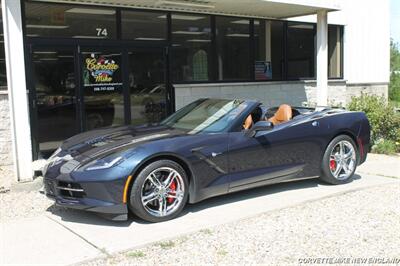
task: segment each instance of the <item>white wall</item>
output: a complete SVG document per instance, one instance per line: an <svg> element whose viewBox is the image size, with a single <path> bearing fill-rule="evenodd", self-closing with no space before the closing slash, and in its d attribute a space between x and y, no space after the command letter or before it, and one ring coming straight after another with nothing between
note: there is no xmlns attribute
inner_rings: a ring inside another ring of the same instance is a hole
<svg viewBox="0 0 400 266"><path fill-rule="evenodd" d="M390 9L389 0L338 0L340 5L341 11L328 13L328 23L333 24L345 25L344 48L344 78L350 83L389 83L390 61ZM291 20L296 20L312 22L316 22L316 15L294 18Z"/></svg>

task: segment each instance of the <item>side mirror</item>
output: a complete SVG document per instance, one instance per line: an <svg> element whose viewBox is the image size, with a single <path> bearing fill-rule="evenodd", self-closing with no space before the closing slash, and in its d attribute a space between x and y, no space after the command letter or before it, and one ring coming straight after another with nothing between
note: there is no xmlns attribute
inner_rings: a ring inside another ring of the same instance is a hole
<svg viewBox="0 0 400 266"><path fill-rule="evenodd" d="M268 121L259 121L253 125L250 129L246 131L245 135L249 137L253 137L255 136L257 132L262 131L267 131L273 129L274 126L272 122Z"/></svg>

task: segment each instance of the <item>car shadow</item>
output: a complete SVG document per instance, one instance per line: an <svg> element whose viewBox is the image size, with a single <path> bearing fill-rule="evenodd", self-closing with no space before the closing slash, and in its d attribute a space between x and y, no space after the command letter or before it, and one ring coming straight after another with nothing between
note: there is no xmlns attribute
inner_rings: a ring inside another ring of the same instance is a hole
<svg viewBox="0 0 400 266"><path fill-rule="evenodd" d="M255 188L231 193L207 199L198 203L190 204L183 210L181 215L184 215L188 213L201 211L208 208L219 206L236 202L264 196L288 191L308 188L315 187L322 185L327 186L332 186L316 178L313 179L309 179L289 182L284 182ZM350 183L359 179L361 179L361 175L355 174L352 179L342 185Z"/></svg>
<svg viewBox="0 0 400 266"><path fill-rule="evenodd" d="M231 193L207 199L198 203L187 205L179 216L180 217L184 216L189 213L195 213L209 208L223 205L264 196L288 191L328 185L318 179L309 179L305 180L302 180L290 182L279 183L246 190ZM130 214L128 221L114 221L108 220L100 215L95 213L61 207L53 205L46 210L52 214L52 215L60 217L62 221L85 224L105 226L122 227L129 227L132 223L145 224L152 224L142 220ZM343 185L359 180L362 177L356 173L351 180ZM58 219L50 216L51 219L56 220Z"/></svg>

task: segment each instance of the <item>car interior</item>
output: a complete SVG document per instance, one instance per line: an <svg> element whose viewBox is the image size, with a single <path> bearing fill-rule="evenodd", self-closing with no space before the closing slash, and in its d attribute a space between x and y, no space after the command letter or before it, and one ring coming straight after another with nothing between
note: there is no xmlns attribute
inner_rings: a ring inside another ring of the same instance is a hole
<svg viewBox="0 0 400 266"><path fill-rule="evenodd" d="M243 123L243 129L250 129L253 125L259 121L263 120L270 121L275 126L284 123L312 112L313 110L312 108L308 108L298 107L294 108L287 104L283 104L278 107L267 108L262 105L255 108L252 113L248 115Z"/></svg>

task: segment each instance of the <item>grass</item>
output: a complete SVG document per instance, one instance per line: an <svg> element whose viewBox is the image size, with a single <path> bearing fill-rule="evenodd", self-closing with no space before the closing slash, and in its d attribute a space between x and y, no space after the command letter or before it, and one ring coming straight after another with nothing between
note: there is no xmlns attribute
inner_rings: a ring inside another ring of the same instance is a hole
<svg viewBox="0 0 400 266"><path fill-rule="evenodd" d="M131 251L133 252L128 252L127 255L128 257L137 258L142 258L146 256L144 252L140 251Z"/></svg>
<svg viewBox="0 0 400 266"><path fill-rule="evenodd" d="M189 240L189 237L187 236L183 236L179 238L178 237L178 241L179 243L177 244L181 244Z"/></svg>
<svg viewBox="0 0 400 266"><path fill-rule="evenodd" d="M167 249L171 248L175 246L175 244L172 240L168 240L170 241L161 242L158 244L161 248L166 249Z"/></svg>
<svg viewBox="0 0 400 266"><path fill-rule="evenodd" d="M217 252L218 255L221 256L225 256L229 253L224 249L219 249Z"/></svg>
<svg viewBox="0 0 400 266"><path fill-rule="evenodd" d="M213 233L214 232L210 229L207 228L205 229L200 230L200 234L201 233L209 235L212 235Z"/></svg>

